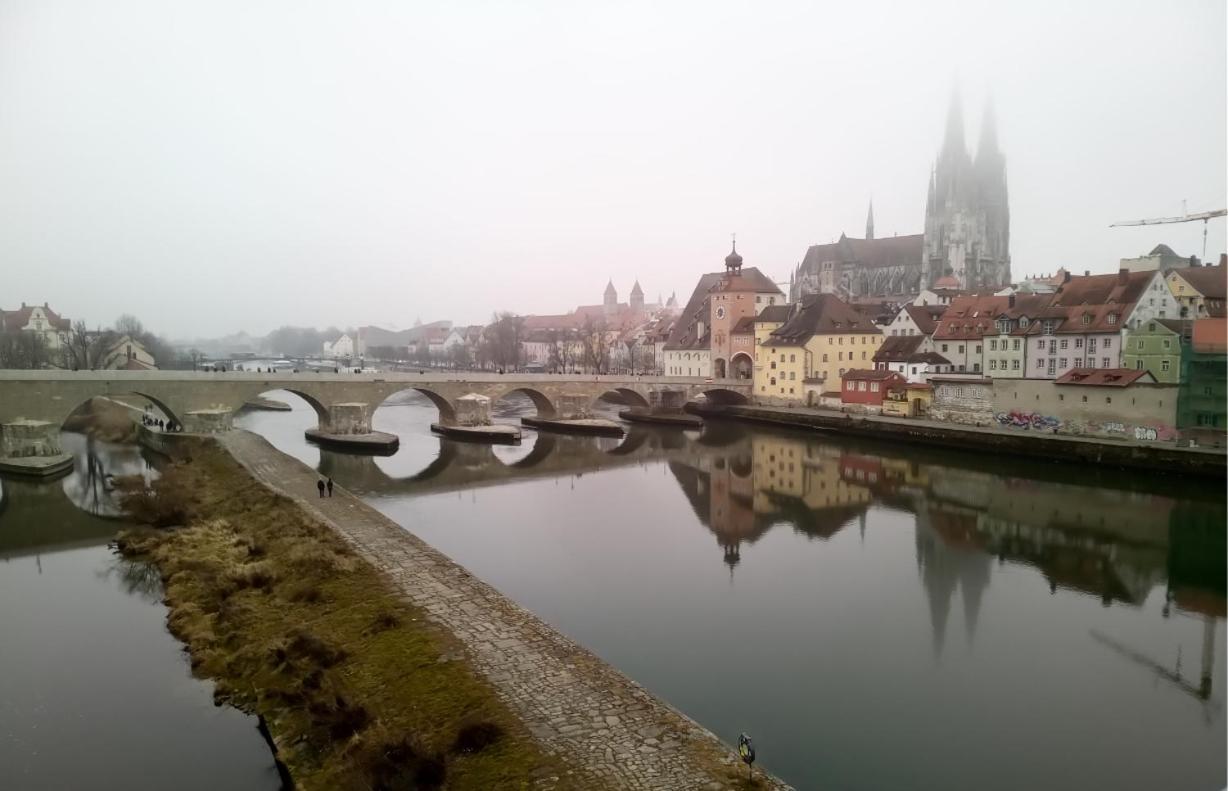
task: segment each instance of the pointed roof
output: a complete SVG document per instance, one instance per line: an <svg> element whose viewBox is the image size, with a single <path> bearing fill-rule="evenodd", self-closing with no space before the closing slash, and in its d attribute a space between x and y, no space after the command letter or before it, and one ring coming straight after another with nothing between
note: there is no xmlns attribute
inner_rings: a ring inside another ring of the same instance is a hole
<svg viewBox="0 0 1228 791"><path fill-rule="evenodd" d="M631 296L643 296L643 291L637 278L635 282L631 291Z"/></svg>
<svg viewBox="0 0 1228 791"><path fill-rule="evenodd" d="M953 91L948 111L943 146L943 151L957 151L961 153L966 153L964 134L964 122L962 108L962 102L958 86Z"/></svg>
<svg viewBox="0 0 1228 791"><path fill-rule="evenodd" d="M612 279L610 279L603 293L607 296L616 296L617 293L615 287L613 286Z"/></svg>
<svg viewBox="0 0 1228 791"><path fill-rule="evenodd" d="M999 154L996 124L996 112L992 99L987 99L983 112L981 129L978 141L977 159L981 160L990 156Z"/></svg>
<svg viewBox="0 0 1228 791"><path fill-rule="evenodd" d="M874 240L874 230L873 207L872 198L869 203L866 224L866 240Z"/></svg>

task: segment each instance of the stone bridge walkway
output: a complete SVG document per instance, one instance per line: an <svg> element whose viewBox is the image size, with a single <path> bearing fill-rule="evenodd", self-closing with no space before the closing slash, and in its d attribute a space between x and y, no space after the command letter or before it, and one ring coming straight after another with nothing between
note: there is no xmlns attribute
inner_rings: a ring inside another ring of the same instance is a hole
<svg viewBox="0 0 1228 791"><path fill-rule="evenodd" d="M543 745L607 788L682 791L732 788L730 777L739 775L742 768L732 750L710 732L656 698L628 678L340 487L332 499L317 498L315 471L272 447L263 438L245 431L232 431L217 438L260 481L293 499L346 538L365 559L384 572L405 598L428 613L464 643L473 664ZM756 770L762 789L786 789L785 784Z"/></svg>

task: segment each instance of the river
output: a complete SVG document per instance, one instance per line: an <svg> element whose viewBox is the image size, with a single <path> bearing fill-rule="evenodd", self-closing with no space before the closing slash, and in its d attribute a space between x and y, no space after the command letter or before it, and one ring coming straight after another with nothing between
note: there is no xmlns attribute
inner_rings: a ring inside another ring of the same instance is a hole
<svg viewBox="0 0 1228 791"><path fill-rule="evenodd" d="M83 435L64 433L61 441L76 463L69 476L50 482L12 478L0 479L0 788L7 790L92 788L272 790L282 786L273 759L254 718L212 703L212 683L193 678L181 644L167 631L160 581L150 566L122 560L108 544L124 524L106 477L157 473L136 447L89 441Z"/></svg>
<svg viewBox="0 0 1228 791"><path fill-rule="evenodd" d="M743 730L753 737L762 764L800 789L1217 789L1225 787L1225 507L1222 484L1140 475L710 423L702 432L635 429L624 441L527 433L520 447L469 445L434 438L427 429L437 413L425 400L406 396L375 411L373 427L400 435L402 448L391 458L321 452L302 438L316 415L290 393L270 393L292 405L292 412L248 412L236 421L332 478L732 744ZM508 398L495 404L499 421L531 413L531 404Z"/></svg>

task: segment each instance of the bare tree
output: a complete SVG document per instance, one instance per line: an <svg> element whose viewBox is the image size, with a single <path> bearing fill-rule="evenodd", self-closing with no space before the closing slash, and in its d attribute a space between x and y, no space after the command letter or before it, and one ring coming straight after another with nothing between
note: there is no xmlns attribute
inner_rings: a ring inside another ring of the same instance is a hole
<svg viewBox="0 0 1228 791"><path fill-rule="evenodd" d="M51 356L44 336L35 332L16 331L0 333L0 368L19 369L34 369L46 367L50 362Z"/></svg>
<svg viewBox="0 0 1228 791"><path fill-rule="evenodd" d="M507 312L495 315L483 335L483 343L486 357L496 366L504 370L515 370L522 365L524 356L522 344L524 333L523 318Z"/></svg>
<svg viewBox="0 0 1228 791"><path fill-rule="evenodd" d="M93 370L102 366L106 356L115 341L114 332L101 330L89 331L83 321L78 321L73 324L67 343L64 348L66 364L75 370Z"/></svg>
<svg viewBox="0 0 1228 791"><path fill-rule="evenodd" d="M586 317L579 340L581 347L583 364L589 372L599 374L605 373L609 366L610 346L608 331L603 321L594 321L591 317Z"/></svg>

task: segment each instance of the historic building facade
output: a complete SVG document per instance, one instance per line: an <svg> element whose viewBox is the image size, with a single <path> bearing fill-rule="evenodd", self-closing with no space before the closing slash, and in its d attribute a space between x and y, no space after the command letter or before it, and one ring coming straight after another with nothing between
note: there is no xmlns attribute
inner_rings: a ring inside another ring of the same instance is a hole
<svg viewBox="0 0 1228 791"><path fill-rule="evenodd" d="M950 107L944 141L931 175L927 197L921 282L927 288L946 276L954 277L962 289L979 290L1004 288L1012 283L1009 250L1009 213L1005 159L998 146L995 116L991 105L985 108L975 160L969 155L965 142L961 101L955 96Z"/></svg>
<svg viewBox="0 0 1228 791"><path fill-rule="evenodd" d="M847 300L869 297L910 297L938 285L965 290L992 290L1010 285L1009 218L1005 160L999 148L992 107L986 109L975 159L969 155L965 142L962 108L957 95L952 101L943 142L929 179L924 234L875 238L872 204L867 215L865 238L853 238L843 234L831 244L811 245L791 277L790 300L796 302L807 294L828 293Z"/></svg>

